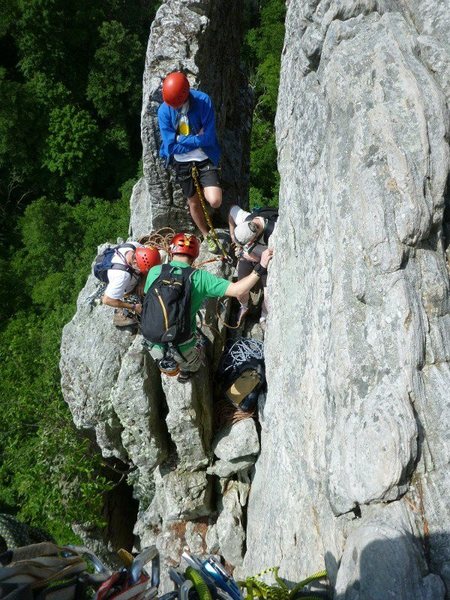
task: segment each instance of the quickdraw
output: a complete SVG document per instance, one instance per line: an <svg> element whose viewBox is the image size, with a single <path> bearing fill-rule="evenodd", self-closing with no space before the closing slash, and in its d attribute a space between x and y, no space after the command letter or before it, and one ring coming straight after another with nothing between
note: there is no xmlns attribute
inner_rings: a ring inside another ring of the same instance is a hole
<svg viewBox="0 0 450 600"><path fill-rule="evenodd" d="M218 237L217 233L214 227L209 214L206 207L205 201L204 194L199 181L199 177L198 170L195 164L192 167L192 175L197 193L200 200L201 206L207 223L214 241L219 249L222 255L222 260L230 264L234 261L228 254L224 248Z"/></svg>

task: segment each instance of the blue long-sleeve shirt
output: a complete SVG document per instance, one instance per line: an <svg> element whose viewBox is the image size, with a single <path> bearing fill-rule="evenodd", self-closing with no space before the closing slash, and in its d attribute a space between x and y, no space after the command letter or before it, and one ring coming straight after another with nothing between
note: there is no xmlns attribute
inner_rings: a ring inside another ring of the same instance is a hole
<svg viewBox="0 0 450 600"><path fill-rule="evenodd" d="M158 110L158 120L162 141L160 149L160 156L165 159L166 165L173 159L174 154L184 154L198 148L202 149L214 165L218 164L220 156L220 148L216 137L214 108L211 99L207 94L197 90L191 90L189 96L189 107L187 113L191 133L187 135L178 135L177 132L179 120L181 116L181 110L177 110L162 102Z"/></svg>

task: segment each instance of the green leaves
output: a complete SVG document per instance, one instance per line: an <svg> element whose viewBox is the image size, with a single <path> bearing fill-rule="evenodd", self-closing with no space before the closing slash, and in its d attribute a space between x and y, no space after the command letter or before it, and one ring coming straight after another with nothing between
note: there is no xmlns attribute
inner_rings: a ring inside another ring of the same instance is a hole
<svg viewBox="0 0 450 600"><path fill-rule="evenodd" d="M3 326L0 337L0 396L1 400L0 423L0 502L16 512L26 521L45 528L66 544L71 538L70 523L88 521L102 525L101 511L103 495L111 486L103 475L101 456L88 440L75 430L69 410L60 393L59 352L62 327L73 316L77 296L86 279L99 242L107 240L114 242L118 235L126 237L128 221L128 196L114 202L86 197L77 205L61 204L43 197L28 206L19 222L22 249L15 251L8 264L12 267L8 280L4 281L5 271L0 272L0 285L5 291L5 297L14 295L14 273L20 283L15 301L16 314Z"/></svg>
<svg viewBox="0 0 450 600"><path fill-rule="evenodd" d="M138 110L142 93L141 86L135 85L142 73L145 53L144 47L137 35L130 32L118 21L103 22L99 30L101 44L94 54L93 66L88 76L87 97L92 101L97 112L102 118L109 118L116 122L122 120L124 115L130 113L130 101L134 111Z"/></svg>
<svg viewBox="0 0 450 600"><path fill-rule="evenodd" d="M278 92L280 68L280 60L284 39L285 4L283 0L264 0L260 3L261 7L259 25L249 30L246 37L246 48L244 53L250 68L250 79L255 95L255 105L251 138L250 199L251 208L264 205L278 206L279 176L276 163L277 157L275 141L274 123Z"/></svg>
<svg viewBox="0 0 450 600"><path fill-rule="evenodd" d="M49 123L49 134L47 140L47 146L43 163L52 173L56 173L66 181L65 189L68 200L75 200L81 196L94 171L100 162L102 151L100 133L95 121L87 111L78 109L72 105L66 105L61 108L56 108L51 111Z"/></svg>

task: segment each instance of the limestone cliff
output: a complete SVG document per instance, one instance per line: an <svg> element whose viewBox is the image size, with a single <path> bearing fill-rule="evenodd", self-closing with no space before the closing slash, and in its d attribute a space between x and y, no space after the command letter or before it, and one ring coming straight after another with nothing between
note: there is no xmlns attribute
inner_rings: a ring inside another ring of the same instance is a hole
<svg viewBox="0 0 450 600"><path fill-rule="evenodd" d="M293 582L326 565L337 599L441 599L450 597L449 419L450 355L449 283L447 270L450 70L450 2L443 0L289 0L276 127L281 179L280 219L273 237L275 255L268 278L271 306L265 348L269 390L259 404L260 440L250 419L213 438L211 383L206 371L184 388L160 375L142 350L140 337L112 329L108 308L90 309L84 301L94 286L91 278L80 296L77 314L64 330L61 364L63 390L78 426L94 430L103 455L119 457L130 469L129 480L140 503L136 542L157 544L167 564L177 564L184 545L194 552L219 552L242 573L254 573L270 565L281 565L280 575ZM159 143L156 121L160 82L166 72L183 66L197 85L212 94L218 112L219 135L224 151L225 204L246 190L250 98L239 71L239 2L168 0L163 3L152 26L146 60L142 120L145 177L136 185L131 203L131 231L134 238L162 225L186 226L183 199L157 157ZM215 319L211 306L206 319Z"/></svg>
<svg viewBox="0 0 450 600"><path fill-rule="evenodd" d="M284 577L294 580L325 563L336 588L336 598L444 598L443 581L450 593L449 423L450 349L449 286L445 252L444 213L449 162L449 54L450 6L448 2L290 1L288 9L276 127L281 179L279 224L274 235L275 256L269 280L272 308L266 343L269 392L262 414L261 453L252 485L248 516L246 570L253 571L267 564L281 564ZM277 523L270 531L266 522Z"/></svg>

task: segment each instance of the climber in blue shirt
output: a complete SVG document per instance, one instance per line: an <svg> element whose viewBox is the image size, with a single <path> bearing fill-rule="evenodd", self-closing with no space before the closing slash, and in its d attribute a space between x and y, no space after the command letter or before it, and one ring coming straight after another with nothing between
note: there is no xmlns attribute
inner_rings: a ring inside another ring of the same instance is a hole
<svg viewBox="0 0 450 600"><path fill-rule="evenodd" d="M158 121L162 139L160 155L165 161L166 166L172 163L175 169L177 183L181 185L183 193L187 200L192 219L207 241L210 251L215 252L219 251L213 238L210 234L192 176L192 165L197 167L200 182L206 201L214 208L220 207L222 200L222 191L218 174L218 166L220 151L216 136L214 107L209 96L201 91L191 89L187 78L182 72L173 72L164 79L162 91L164 101L158 109Z"/></svg>

